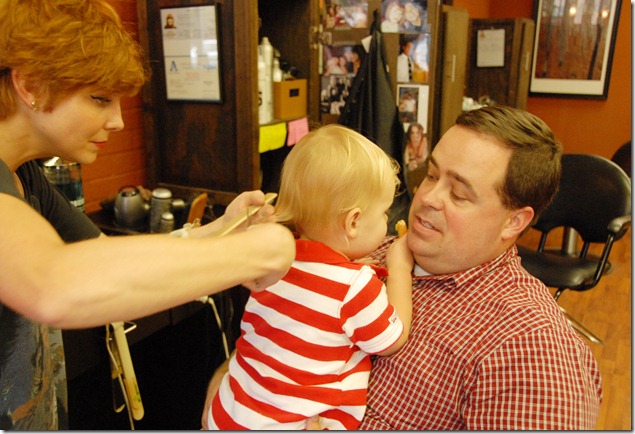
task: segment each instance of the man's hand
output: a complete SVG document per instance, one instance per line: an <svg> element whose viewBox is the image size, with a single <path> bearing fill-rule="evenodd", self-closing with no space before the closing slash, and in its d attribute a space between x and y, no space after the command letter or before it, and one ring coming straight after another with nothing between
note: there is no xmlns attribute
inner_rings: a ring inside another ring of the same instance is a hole
<svg viewBox="0 0 635 434"><path fill-rule="evenodd" d="M205 403L204 405L201 422L202 429L207 430L209 429L208 422L208 414L214 397L220 386L223 377L228 371L229 360L235 356L235 349L230 356L230 359L225 360L215 371L211 380L208 386Z"/></svg>
<svg viewBox="0 0 635 434"><path fill-rule="evenodd" d="M307 419L306 424L306 430L322 430L322 427L320 421L320 417L321 416L317 415Z"/></svg>

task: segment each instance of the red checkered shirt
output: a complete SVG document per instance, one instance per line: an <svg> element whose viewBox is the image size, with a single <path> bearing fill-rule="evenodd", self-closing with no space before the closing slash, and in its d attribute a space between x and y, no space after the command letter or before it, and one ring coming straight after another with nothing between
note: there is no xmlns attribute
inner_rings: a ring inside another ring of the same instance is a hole
<svg viewBox="0 0 635 434"><path fill-rule="evenodd" d="M512 246L495 260L463 272L447 275L413 276L413 320L408 343L395 356L375 358L369 386L368 408L360 429L429 430L558 430L576 430L595 429L602 396L600 372L591 350L568 323L546 287L522 268L516 247ZM387 247L394 238L390 236L374 255L383 261Z"/></svg>

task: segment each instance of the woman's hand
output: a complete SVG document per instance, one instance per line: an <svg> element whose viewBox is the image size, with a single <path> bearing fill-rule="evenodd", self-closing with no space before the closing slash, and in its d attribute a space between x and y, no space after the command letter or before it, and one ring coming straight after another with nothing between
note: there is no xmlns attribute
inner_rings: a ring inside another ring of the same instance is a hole
<svg viewBox="0 0 635 434"><path fill-rule="evenodd" d="M241 193L227 207L223 216L208 224L191 230L189 235L195 238L202 237L215 234L226 224L236 217L247 212L247 209L251 206L263 206L259 211L248 219L247 222L234 231L238 231L254 224L269 222L275 222L273 215L275 210L273 206L269 204L265 204L265 196L263 192L259 190L254 190Z"/></svg>
<svg viewBox="0 0 635 434"><path fill-rule="evenodd" d="M222 218L224 224L227 223L240 214L245 212L251 206L262 206L262 208L254 215L250 218L250 224L254 224L266 222L273 222L274 206L265 203L265 194L259 190L254 190L241 193L228 205Z"/></svg>

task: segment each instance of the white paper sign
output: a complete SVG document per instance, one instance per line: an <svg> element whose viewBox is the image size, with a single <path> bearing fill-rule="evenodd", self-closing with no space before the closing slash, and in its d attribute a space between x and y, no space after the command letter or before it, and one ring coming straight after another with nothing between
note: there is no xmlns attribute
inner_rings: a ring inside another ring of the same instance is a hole
<svg viewBox="0 0 635 434"><path fill-rule="evenodd" d="M161 13L163 49L166 79L167 100L187 100L220 101L219 57L216 16L215 6L204 6L172 8L161 9Z"/></svg>
<svg viewBox="0 0 635 434"><path fill-rule="evenodd" d="M491 29L489 30L479 30L477 36L477 67L504 67L505 45L505 29Z"/></svg>

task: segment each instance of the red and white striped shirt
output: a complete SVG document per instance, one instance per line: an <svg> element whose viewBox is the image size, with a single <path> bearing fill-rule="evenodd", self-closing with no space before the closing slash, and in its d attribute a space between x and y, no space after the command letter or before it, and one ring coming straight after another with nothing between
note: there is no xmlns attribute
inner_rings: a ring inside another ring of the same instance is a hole
<svg viewBox="0 0 635 434"><path fill-rule="evenodd" d="M323 244L314 241L296 240L296 260L287 274L281 281L263 291L251 293L241 323L242 333L236 344L236 356L230 360L229 368L212 403L209 418L211 429L305 429L306 419L319 413L325 429L356 429L364 415L371 362L368 354L380 353L395 343L404 329L393 306L388 303L385 287L377 274L385 275L387 270L352 262Z"/></svg>
<svg viewBox="0 0 635 434"><path fill-rule="evenodd" d="M360 429L423 430L591 430L596 426L602 395L600 372L591 350L567 322L547 288L522 268L516 247L512 246L498 258L475 268L450 275L413 276L413 319L408 342L397 354L375 359L369 386L368 409ZM383 260L387 248L394 238L389 238L374 255Z"/></svg>

